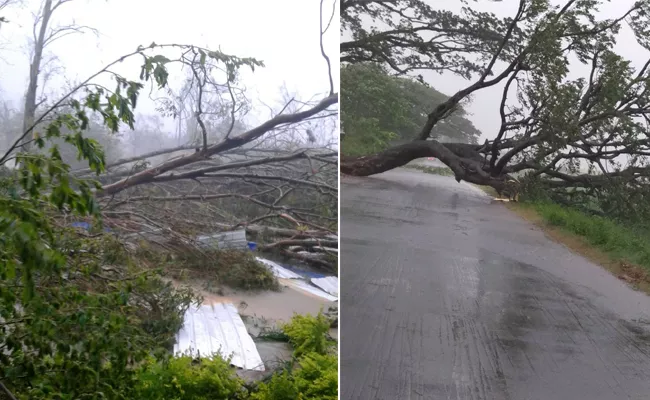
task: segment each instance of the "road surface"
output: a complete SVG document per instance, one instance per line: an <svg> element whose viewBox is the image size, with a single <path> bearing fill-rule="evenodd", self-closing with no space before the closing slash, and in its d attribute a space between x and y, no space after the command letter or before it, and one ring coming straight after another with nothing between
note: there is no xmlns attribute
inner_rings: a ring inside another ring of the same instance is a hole
<svg viewBox="0 0 650 400"><path fill-rule="evenodd" d="M546 238L543 233L470 185L456 183L454 179L404 169L400 169L367 178L343 177L341 184L341 315L340 320L341 400L455 399L576 400L650 399L650 297L632 290L608 272Z"/></svg>

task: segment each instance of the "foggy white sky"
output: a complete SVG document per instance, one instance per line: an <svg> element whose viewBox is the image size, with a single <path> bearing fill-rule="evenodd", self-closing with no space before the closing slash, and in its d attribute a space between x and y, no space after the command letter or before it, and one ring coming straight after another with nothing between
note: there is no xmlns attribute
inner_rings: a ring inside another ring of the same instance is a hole
<svg viewBox="0 0 650 400"><path fill-rule="evenodd" d="M243 57L251 56L263 60L267 67L245 74L244 84L249 89L248 97L261 99L268 104L280 101L279 88L285 83L290 92L297 92L301 100L318 99L329 91L326 64L319 51L319 0L285 0L279 1L253 0L75 0L56 11L54 20L63 24L74 19L78 24L92 26L101 32L99 38L89 34L68 36L53 43L49 50L58 56L60 65L65 68L64 75L70 79L84 79L121 55L135 50L138 45L147 45L154 41L159 44L166 43L193 44L221 50L225 53ZM12 8L3 13L11 22L3 25L0 34L0 98L12 100L17 107L22 101L28 74L28 59L24 50L31 31L32 19L29 12L38 8L39 0L26 0L22 10ZM338 7L335 19L326 36L324 46L332 61L335 86L338 89L339 61L338 39L339 35ZM138 78L140 59L117 67L117 71L131 78ZM268 109L260 107L253 111L253 119L260 122L268 117ZM154 113L153 102L145 101L139 104L137 111L143 113ZM333 2L325 0L325 19L329 16Z"/></svg>

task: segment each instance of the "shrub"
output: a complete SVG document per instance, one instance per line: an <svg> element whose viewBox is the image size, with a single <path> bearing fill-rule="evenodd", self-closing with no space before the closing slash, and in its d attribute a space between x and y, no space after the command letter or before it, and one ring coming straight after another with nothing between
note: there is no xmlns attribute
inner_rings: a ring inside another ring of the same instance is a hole
<svg viewBox="0 0 650 400"><path fill-rule="evenodd" d="M138 379L132 398L144 400L179 400L190 399L194 400L245 399L247 395L243 380L237 377L228 361L218 357L196 360L187 356L172 359L166 362L156 362L152 360L145 364L139 372Z"/></svg>
<svg viewBox="0 0 650 400"><path fill-rule="evenodd" d="M294 356L297 358L306 353L313 352L319 354L326 354L331 347L336 343L328 337L328 332L330 328L330 322L324 314L320 313L315 317L308 315L295 315L290 322L282 327L283 331L289 338L290 342L294 348Z"/></svg>
<svg viewBox="0 0 650 400"><path fill-rule="evenodd" d="M267 383L260 385L257 392L253 393L251 397L254 400L306 400L310 399L327 400L336 400L338 396L338 359L336 355L330 354L323 355L311 352L300 359L297 367L292 374L287 371L276 375Z"/></svg>
<svg viewBox="0 0 650 400"><path fill-rule="evenodd" d="M302 400L315 399L322 400L334 400L338 398L338 357L333 351L336 343L328 337L329 321L325 315L319 313L316 317L309 315L295 315L289 323L283 326L284 332L289 338L294 347L294 355L297 360L295 365L270 379L269 383L263 383L259 385L256 392L251 395L252 400Z"/></svg>

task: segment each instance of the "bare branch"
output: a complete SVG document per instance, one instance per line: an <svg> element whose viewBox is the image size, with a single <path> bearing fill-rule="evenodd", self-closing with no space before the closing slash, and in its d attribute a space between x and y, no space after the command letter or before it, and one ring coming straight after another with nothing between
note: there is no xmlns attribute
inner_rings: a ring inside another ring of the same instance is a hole
<svg viewBox="0 0 650 400"><path fill-rule="evenodd" d="M336 0L333 3L333 8L326 28L323 30L323 4L324 0L321 0L320 5L319 24L320 22L320 46L321 54L325 60L327 64L330 89L329 94L332 95L334 94L334 87L331 69L331 62L324 49L323 42L323 36L329 27L334 15L336 6Z"/></svg>

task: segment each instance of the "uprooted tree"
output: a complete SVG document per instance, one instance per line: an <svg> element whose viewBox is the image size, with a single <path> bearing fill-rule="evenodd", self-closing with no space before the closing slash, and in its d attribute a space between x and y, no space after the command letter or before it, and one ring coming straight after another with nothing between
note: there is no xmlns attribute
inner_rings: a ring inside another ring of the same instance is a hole
<svg viewBox="0 0 650 400"><path fill-rule="evenodd" d="M621 29L631 29L640 48L650 50L648 38L650 2L643 0L636 2L613 19L600 19L597 6L605 2L569 0L558 6L544 0L520 0L516 14L505 19L464 6L460 14L432 8L423 1L371 1L349 0L342 2L342 31L351 38L341 43L341 61L347 63L375 62L386 65L398 74L407 74L425 69L458 74L468 79L470 83L431 110L420 130L411 142L371 155L341 159L341 172L349 175L366 176L393 169L421 157L436 157L452 170L456 179L494 187L498 192L506 189L511 176L524 176L521 185L532 184L562 201L569 202L577 196L588 196L598 199L601 207L635 212L636 207L647 202L650 152L648 130L650 107L650 59L637 68L613 50ZM461 101L480 90L499 85L503 88L498 110L501 122L498 132L483 132L491 138L480 144L442 143L431 136L432 129L451 114ZM575 68L588 70L584 76L577 77Z"/></svg>

